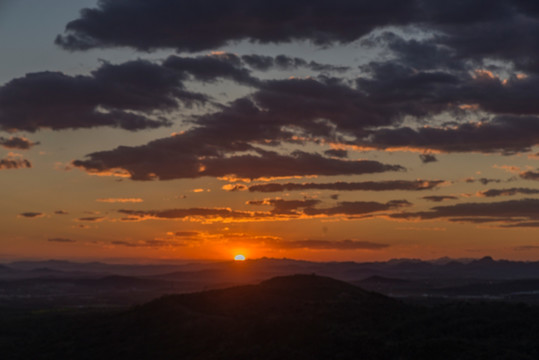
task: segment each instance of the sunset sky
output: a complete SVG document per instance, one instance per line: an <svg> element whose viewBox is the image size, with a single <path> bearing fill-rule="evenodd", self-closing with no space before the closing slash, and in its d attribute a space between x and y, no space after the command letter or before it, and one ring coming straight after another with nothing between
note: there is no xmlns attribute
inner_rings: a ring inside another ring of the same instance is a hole
<svg viewBox="0 0 539 360"><path fill-rule="evenodd" d="M428 0L229 0L0 0L0 260L40 258L121 260L182 259L231 259L240 252L248 258L271 257L331 261L371 261L395 258L484 257L539 260L539 2L522 0L456 1Z"/></svg>

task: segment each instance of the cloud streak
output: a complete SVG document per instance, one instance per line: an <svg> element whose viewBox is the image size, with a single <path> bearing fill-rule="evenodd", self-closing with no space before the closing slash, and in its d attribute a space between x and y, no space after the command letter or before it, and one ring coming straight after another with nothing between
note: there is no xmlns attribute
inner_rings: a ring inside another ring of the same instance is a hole
<svg viewBox="0 0 539 360"><path fill-rule="evenodd" d="M275 246L281 249L298 249L321 250L381 250L389 247L391 245L367 241L353 240L342 240L338 241L326 240L297 240L295 241L279 241Z"/></svg>
<svg viewBox="0 0 539 360"><path fill-rule="evenodd" d="M434 202L441 202L447 200L458 200L458 197L449 195L435 195L431 196L425 196L421 198L423 199Z"/></svg>
<svg viewBox="0 0 539 360"><path fill-rule="evenodd" d="M273 183L254 185L248 187L249 192L275 192L292 191L315 190L350 191L393 191L397 190L412 191L420 191L433 189L445 183L443 180L417 180L413 181L399 180L386 181L346 182L322 183ZM231 190L237 190L233 188Z"/></svg>
<svg viewBox="0 0 539 360"><path fill-rule="evenodd" d="M526 199L497 202L479 203L467 203L445 206L439 206L431 208L430 211L414 212L404 212L389 215L391 218L402 219L412 219L431 220L444 218L456 222L486 223L490 222L513 223L517 226L531 221L539 220L539 199L534 199L526 198Z"/></svg>
<svg viewBox="0 0 539 360"><path fill-rule="evenodd" d="M327 64L323 64L313 61L309 62L303 59L295 57L291 57L284 55L280 55L273 57L253 54L251 55L245 55L240 58L250 67L260 71L266 71L275 69L282 70L293 70L301 67L310 69L314 71L329 72L344 72L350 69L348 66L338 66Z"/></svg>
<svg viewBox="0 0 539 360"><path fill-rule="evenodd" d="M76 219L78 220L76 221L85 222L100 222L104 220L106 218L104 217L81 217Z"/></svg>
<svg viewBox="0 0 539 360"><path fill-rule="evenodd" d="M119 213L142 220L156 219L177 220L185 220L207 222L230 222L261 221L277 221L301 218L318 217L356 217L374 213L394 210L411 205L407 200L394 200L386 203L357 201L353 202L340 202L336 206L324 208L315 207L322 202L315 199L303 200L266 199L249 201L248 204L256 206L265 205L273 207L268 211L252 211L234 210L230 208L188 208L157 210L134 210L124 209L118 210Z"/></svg>
<svg viewBox="0 0 539 360"><path fill-rule="evenodd" d="M48 240L49 242L64 243L74 243L77 241L72 239L66 238L49 238Z"/></svg>
<svg viewBox="0 0 539 360"><path fill-rule="evenodd" d="M521 116L500 116L486 122L476 123L465 123L457 126L435 127L428 126L417 129L406 127L373 131L368 141L363 144L381 149L396 148L409 148L440 151L445 152L482 152L486 153L501 152L508 154L529 151L535 145L539 144L539 117Z"/></svg>
<svg viewBox="0 0 539 360"><path fill-rule="evenodd" d="M181 243L172 241L156 239L149 240L145 240L136 242L125 241L119 240L109 242L111 245L128 247L137 248L151 248L172 247L176 247L185 246Z"/></svg>
<svg viewBox="0 0 539 360"><path fill-rule="evenodd" d="M539 194L539 189L521 188L509 188L507 189L491 189L479 192L477 196L486 197L511 196L512 195L521 194L530 195Z"/></svg>
<svg viewBox="0 0 539 360"><path fill-rule="evenodd" d="M37 218L44 217L45 215L44 213L38 212L24 212L19 214L20 217L29 218Z"/></svg>
<svg viewBox="0 0 539 360"><path fill-rule="evenodd" d="M204 143L198 142L198 133L188 133L153 141L145 145L137 147L119 147L114 150L88 154L89 160L75 160L74 165L91 173L109 173L115 169L121 169L127 172L132 180L151 180L156 179L165 180L187 178L197 178L206 176L217 177L232 175L237 177L254 179L264 177L320 175L353 175L379 173L389 171L401 171L405 169L398 165L387 165L376 161L362 160L352 161L329 158L316 154L299 151L284 155L271 151L264 151L260 149L253 149L257 154L227 155L227 152L246 150L251 150L250 146L243 144L212 144L210 138Z"/></svg>
<svg viewBox="0 0 539 360"><path fill-rule="evenodd" d="M143 199L139 198L100 198L95 200L98 202L111 203L139 203L143 202Z"/></svg>

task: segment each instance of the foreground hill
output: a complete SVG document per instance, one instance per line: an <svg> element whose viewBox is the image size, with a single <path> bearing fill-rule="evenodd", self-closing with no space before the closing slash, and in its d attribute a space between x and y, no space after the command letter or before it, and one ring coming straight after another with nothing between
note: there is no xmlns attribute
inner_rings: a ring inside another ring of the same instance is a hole
<svg viewBox="0 0 539 360"><path fill-rule="evenodd" d="M498 303L457 303L428 308L408 305L376 293L368 292L347 283L314 275L295 275L270 279L257 285L249 285L197 293L165 296L127 311L114 311L66 313L39 313L4 316L5 322L0 331L0 349L3 359L276 359L537 359L539 355L539 309L530 306Z"/></svg>

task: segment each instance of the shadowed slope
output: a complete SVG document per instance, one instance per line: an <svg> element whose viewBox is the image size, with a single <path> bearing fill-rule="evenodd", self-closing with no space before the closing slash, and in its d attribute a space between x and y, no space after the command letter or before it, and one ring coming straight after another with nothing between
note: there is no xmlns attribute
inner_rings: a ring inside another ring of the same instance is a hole
<svg viewBox="0 0 539 360"><path fill-rule="evenodd" d="M248 285L189 294L168 295L140 307L136 311L151 312L161 309L179 308L202 315L239 316L242 320L251 317L258 318L265 315L273 317L305 314L316 308L322 309L320 305L333 305L327 311L348 313L355 312L371 311L378 309L389 310L388 307L400 307L400 303L382 295L365 291L348 283L333 279L314 275L294 275L274 278L264 281L258 285Z"/></svg>

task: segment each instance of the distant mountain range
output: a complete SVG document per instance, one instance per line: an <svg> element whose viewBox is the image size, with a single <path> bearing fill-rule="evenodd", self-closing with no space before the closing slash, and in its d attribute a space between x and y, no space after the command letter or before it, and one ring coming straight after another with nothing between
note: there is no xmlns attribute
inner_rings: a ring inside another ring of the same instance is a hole
<svg viewBox="0 0 539 360"><path fill-rule="evenodd" d="M31 307L49 306L130 305L148 301L164 294L189 292L255 283L274 277L301 273L326 276L344 281L394 297L413 299L473 299L477 298L533 302L539 303L539 262L528 262L501 260L493 260L490 256L479 259L454 260L447 258L430 261L411 259L396 259L384 262L315 262L265 258L240 262L233 261L146 265L126 264L110 264L99 262L82 263L56 260L42 261L23 261L0 265L0 305Z"/></svg>
<svg viewBox="0 0 539 360"><path fill-rule="evenodd" d="M8 263L0 266L0 277L11 270L22 272L43 270L48 271L78 272L96 276L109 275L140 276L173 276L173 272L179 275L192 272L213 270L217 272L228 271L241 267L255 278L290 273L305 272L313 272L319 274L330 274L337 278L348 280L357 280L375 275L390 277L394 276L411 278L442 277L459 277L493 279L504 279L539 278L539 261L533 262L502 260L494 260L489 256L478 259L457 259L443 258L430 261L424 261L416 259L394 259L384 262L314 262L297 260L265 258L236 262L231 261L172 264L161 265L113 264L98 262L90 262L86 263L58 260L36 261L23 261Z"/></svg>

